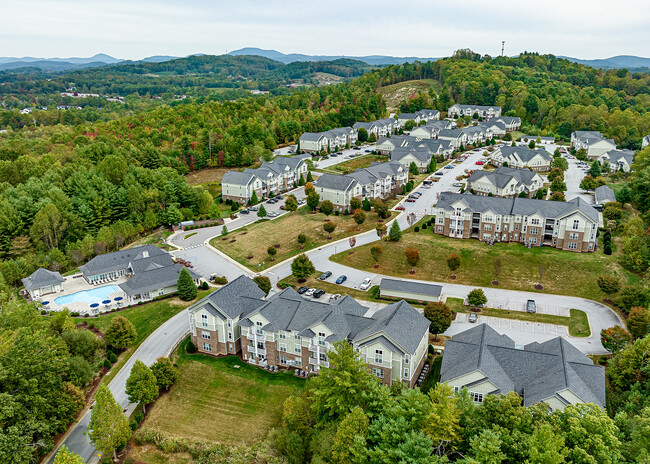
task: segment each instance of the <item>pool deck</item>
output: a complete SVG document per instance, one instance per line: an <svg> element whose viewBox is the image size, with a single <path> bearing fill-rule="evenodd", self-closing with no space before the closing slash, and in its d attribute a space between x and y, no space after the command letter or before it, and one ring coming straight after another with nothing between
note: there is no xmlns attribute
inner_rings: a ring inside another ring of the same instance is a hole
<svg viewBox="0 0 650 464"><path fill-rule="evenodd" d="M99 285L91 285L86 282L81 273L78 273L64 277L63 288L62 292L44 295L40 300L50 302L45 310L52 311L60 311L67 308L72 312L77 312L81 314L96 314L87 302L74 302L64 305L57 305L54 301L58 298L76 293L82 291L90 290L109 285L120 285L129 279L125 277L121 277L117 280ZM94 309L100 313L115 308L117 303L113 302L106 308L103 304ZM126 295L120 290L110 294L107 299L111 299L120 296L126 299Z"/></svg>

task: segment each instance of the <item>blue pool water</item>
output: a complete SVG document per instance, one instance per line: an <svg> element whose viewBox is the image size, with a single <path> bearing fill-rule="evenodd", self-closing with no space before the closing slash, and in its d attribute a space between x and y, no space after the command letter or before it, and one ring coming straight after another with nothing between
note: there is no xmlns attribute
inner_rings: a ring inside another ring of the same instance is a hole
<svg viewBox="0 0 650 464"><path fill-rule="evenodd" d="M73 302L100 303L104 300L108 299L109 295L120 290L118 286L114 285L109 285L78 292L72 294L59 297L54 300L54 303L58 305L65 305Z"/></svg>

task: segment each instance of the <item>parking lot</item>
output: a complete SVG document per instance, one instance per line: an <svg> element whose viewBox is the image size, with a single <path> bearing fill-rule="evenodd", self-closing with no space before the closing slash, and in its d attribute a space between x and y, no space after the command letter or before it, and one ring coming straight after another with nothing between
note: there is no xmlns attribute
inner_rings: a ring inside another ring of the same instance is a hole
<svg viewBox="0 0 650 464"><path fill-rule="evenodd" d="M532 342L546 340L550 337L554 337L559 336L568 337L568 331L566 326L499 318L479 314L476 322L471 324L468 320L470 314L458 313L452 325L445 333L445 335L453 335L463 331L477 324L484 323L488 324L499 333L507 333L508 336L514 339L517 344L522 346Z"/></svg>
<svg viewBox="0 0 650 464"><path fill-rule="evenodd" d="M321 160L314 163L315 167L321 169L325 169L332 166L343 162L353 158L357 156L368 154L375 149L375 144L370 144L362 146L357 149L353 148L340 150L338 152L328 155L328 159ZM335 154L337 153L342 153L339 155Z"/></svg>

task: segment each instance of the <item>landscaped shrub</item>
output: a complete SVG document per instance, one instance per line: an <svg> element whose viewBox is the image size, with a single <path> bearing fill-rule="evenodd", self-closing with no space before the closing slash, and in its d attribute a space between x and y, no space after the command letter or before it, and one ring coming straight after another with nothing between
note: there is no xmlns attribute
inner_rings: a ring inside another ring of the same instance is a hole
<svg viewBox="0 0 650 464"><path fill-rule="evenodd" d="M197 348L192 341L189 341L189 342L186 348L186 352L190 354L196 353L197 352Z"/></svg>
<svg viewBox="0 0 650 464"><path fill-rule="evenodd" d="M202 290L208 290L209 288L209 284L205 281L204 281L201 286Z"/></svg>
<svg viewBox="0 0 650 464"><path fill-rule="evenodd" d="M131 419L129 423L129 426L132 431L135 431L137 429L138 425L138 424L135 420Z"/></svg>
<svg viewBox="0 0 650 464"><path fill-rule="evenodd" d="M84 317L86 317L86 318L90 316L87 312L85 315L84 313Z"/></svg>
<svg viewBox="0 0 650 464"><path fill-rule="evenodd" d="M280 288L283 289L290 287L294 288L294 285L286 282L281 282L276 285Z"/></svg>
<svg viewBox="0 0 650 464"><path fill-rule="evenodd" d="M425 222L423 225L422 223L422 228L423 230L427 229L427 225Z"/></svg>
<svg viewBox="0 0 650 464"><path fill-rule="evenodd" d="M607 255L611 255L612 253L612 248L610 243L606 243L603 249L604 254Z"/></svg>
<svg viewBox="0 0 650 464"><path fill-rule="evenodd" d="M111 362L107 359L105 359L103 363L103 367L107 368L108 369L112 368L111 367Z"/></svg>
<svg viewBox="0 0 650 464"><path fill-rule="evenodd" d="M417 225L416 227L415 225L414 232L416 232L416 233L420 231L420 229Z"/></svg>
<svg viewBox="0 0 650 464"><path fill-rule="evenodd" d="M118 362L117 361L117 356L114 352L110 351L108 351L107 354L107 359L112 363Z"/></svg>
<svg viewBox="0 0 650 464"><path fill-rule="evenodd" d="M225 276L220 276L222 277L215 277L214 282L219 285L224 285L229 282Z"/></svg>
<svg viewBox="0 0 650 464"><path fill-rule="evenodd" d="M80 315L80 313L78 312L71 312L70 315L72 317L79 317Z"/></svg>
<svg viewBox="0 0 650 464"><path fill-rule="evenodd" d="M135 421L139 424L144 420L144 416L142 412L138 411L133 416Z"/></svg>

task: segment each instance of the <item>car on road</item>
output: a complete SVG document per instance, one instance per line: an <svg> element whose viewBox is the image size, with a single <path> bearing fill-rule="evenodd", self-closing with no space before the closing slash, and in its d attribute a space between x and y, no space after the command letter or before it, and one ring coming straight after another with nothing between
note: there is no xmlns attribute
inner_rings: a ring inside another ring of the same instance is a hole
<svg viewBox="0 0 650 464"><path fill-rule="evenodd" d="M355 147L352 149L356 150L360 150L362 148L358 147Z"/></svg>
<svg viewBox="0 0 650 464"><path fill-rule="evenodd" d="M534 300L530 299L526 301L526 312L533 313L537 312L536 311L536 304Z"/></svg>
<svg viewBox="0 0 650 464"><path fill-rule="evenodd" d="M319 277L320 280L325 280L331 276L332 274L332 272L330 271L324 271Z"/></svg>
<svg viewBox="0 0 650 464"><path fill-rule="evenodd" d="M302 295L303 294L309 290L309 287L304 286L297 288L297 293Z"/></svg>
<svg viewBox="0 0 650 464"><path fill-rule="evenodd" d="M470 313L468 320L470 323L474 323L477 322L478 316L476 313Z"/></svg>
<svg viewBox="0 0 650 464"><path fill-rule="evenodd" d="M318 289L314 291L313 296L315 298L319 298L326 293L325 292L325 291L321 289Z"/></svg>
<svg viewBox="0 0 650 464"><path fill-rule="evenodd" d="M438 176L443 176L444 174L444 172L442 171L438 171L440 172L436 172L435 175Z"/></svg>
<svg viewBox="0 0 650 464"><path fill-rule="evenodd" d="M367 278L360 284L359 288L362 290L366 290L370 287L371 283L371 278Z"/></svg>
<svg viewBox="0 0 650 464"><path fill-rule="evenodd" d="M341 295L339 294L334 294L330 296L329 301L335 301L341 298Z"/></svg>
<svg viewBox="0 0 650 464"><path fill-rule="evenodd" d="M400 205L395 208L395 209L399 211L403 211L405 210L405 206L404 205Z"/></svg>
<svg viewBox="0 0 650 464"><path fill-rule="evenodd" d="M272 211L271 211L267 213L267 217L273 218L279 216L279 213Z"/></svg>
<svg viewBox="0 0 650 464"><path fill-rule="evenodd" d="M452 184L454 188L455 187L462 187L463 184L459 182L456 182Z"/></svg>
<svg viewBox="0 0 650 464"><path fill-rule="evenodd" d="M341 284L345 282L347 280L347 276L343 275L341 275L336 281L335 283L337 284Z"/></svg>
<svg viewBox="0 0 650 464"><path fill-rule="evenodd" d="M240 213L243 214L248 214L251 212L247 209L243 209L245 210L241 210Z"/></svg>
<svg viewBox="0 0 650 464"><path fill-rule="evenodd" d="M258 211L259 209L259 207L257 206L252 206L248 207L248 210L251 211Z"/></svg>
<svg viewBox="0 0 650 464"><path fill-rule="evenodd" d="M445 169L454 169L454 166L450 165L448 165L443 168Z"/></svg>
<svg viewBox="0 0 650 464"><path fill-rule="evenodd" d="M316 290L315 288L310 288L304 292L304 295L307 296L312 296Z"/></svg>

